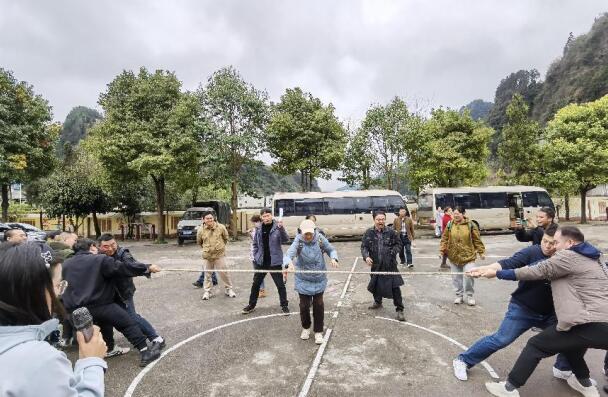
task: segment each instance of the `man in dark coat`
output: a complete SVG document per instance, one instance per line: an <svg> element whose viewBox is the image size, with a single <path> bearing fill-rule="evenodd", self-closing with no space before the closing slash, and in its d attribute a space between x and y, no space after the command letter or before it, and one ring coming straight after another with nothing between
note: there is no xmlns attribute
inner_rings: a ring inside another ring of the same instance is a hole
<svg viewBox="0 0 608 397"><path fill-rule="evenodd" d="M397 234L390 228L386 227L386 214L382 211L377 211L373 214L374 220L374 227L370 228L364 233L361 246L361 253L363 258L370 267L372 272L398 272L396 256L402 248ZM400 286L404 285L403 278L399 275L371 275L371 279L367 289L373 294L374 302L370 309L378 309L382 307L382 298L392 299L396 308L397 314L396 318L400 321L405 321L403 301Z"/></svg>

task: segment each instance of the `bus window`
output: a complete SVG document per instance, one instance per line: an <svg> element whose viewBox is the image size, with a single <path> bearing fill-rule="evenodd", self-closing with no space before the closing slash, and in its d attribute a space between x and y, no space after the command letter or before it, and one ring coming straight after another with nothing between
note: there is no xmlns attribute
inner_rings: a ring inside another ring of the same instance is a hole
<svg viewBox="0 0 608 397"><path fill-rule="evenodd" d="M537 192L538 199L538 203L540 207L549 207L554 209L554 204L551 199L549 195L545 192L543 191L539 191L541 192Z"/></svg>
<svg viewBox="0 0 608 397"><path fill-rule="evenodd" d="M355 211L355 205L354 201L352 197L338 198L328 197L324 198L325 206L325 214L329 215L338 214L353 214Z"/></svg>
<svg viewBox="0 0 608 397"><path fill-rule="evenodd" d="M355 209L356 213L369 213L373 210L371 197L354 197L355 207Z"/></svg>
<svg viewBox="0 0 608 397"><path fill-rule="evenodd" d="M453 194L449 193L444 193L446 194L436 194L435 197L435 206L444 209L449 206L454 208L454 199Z"/></svg>
<svg viewBox="0 0 608 397"><path fill-rule="evenodd" d="M425 195L420 195L418 201L418 210L421 211L432 211L433 209L433 198L432 194L423 194Z"/></svg>
<svg viewBox="0 0 608 397"><path fill-rule="evenodd" d="M523 201L523 206L526 207L538 207L539 205L538 196L537 192L524 192L522 193Z"/></svg>
<svg viewBox="0 0 608 397"><path fill-rule="evenodd" d="M294 203L294 199L282 199L280 200L274 200L274 212L275 216L279 217L279 209L283 207L283 215L286 216L291 216L295 215Z"/></svg>
<svg viewBox="0 0 608 397"><path fill-rule="evenodd" d="M498 208L507 208L508 206L507 197L507 193L480 193L481 207L485 209Z"/></svg>
<svg viewBox="0 0 608 397"><path fill-rule="evenodd" d="M480 200L479 193L454 193L454 202L455 206L463 206L465 210L474 209L479 209L481 206Z"/></svg>
<svg viewBox="0 0 608 397"><path fill-rule="evenodd" d="M387 213L398 213L400 207L405 206L402 198L398 196L385 196L381 197L373 196L372 199L372 206L374 210L381 210Z"/></svg>
<svg viewBox="0 0 608 397"><path fill-rule="evenodd" d="M295 201L295 215L304 216L311 214L323 214L324 210L323 199L319 198L313 198L309 199L303 199Z"/></svg>

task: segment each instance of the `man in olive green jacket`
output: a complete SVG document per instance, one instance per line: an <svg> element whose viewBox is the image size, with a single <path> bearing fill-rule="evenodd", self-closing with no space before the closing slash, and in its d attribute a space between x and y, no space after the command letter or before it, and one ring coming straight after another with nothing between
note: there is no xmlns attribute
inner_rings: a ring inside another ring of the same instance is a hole
<svg viewBox="0 0 608 397"><path fill-rule="evenodd" d="M463 303L466 296L467 305L474 306L476 303L473 297L474 289L474 280L470 277L464 277L464 273L472 270L475 266L475 261L478 253L482 260L485 259L485 247L480 237L480 233L479 229L475 223L465 217L465 209L461 206L457 206L453 212L453 220L449 222L443 233L440 245L440 257L447 256L450 262L451 271L462 274L452 276L453 281L453 285L456 291L456 297L453 304L459 304Z"/></svg>
<svg viewBox="0 0 608 397"><path fill-rule="evenodd" d="M200 227L197 233L197 244L202 247L202 253L204 270L208 273L208 277L205 276L203 300L208 300L211 296L212 282L210 273L217 270L225 287L225 294L230 297L237 297L233 290L231 279L227 272L220 271L226 268L225 258L226 246L229 236L225 226L217 222L213 213L209 212L203 216L203 223Z"/></svg>

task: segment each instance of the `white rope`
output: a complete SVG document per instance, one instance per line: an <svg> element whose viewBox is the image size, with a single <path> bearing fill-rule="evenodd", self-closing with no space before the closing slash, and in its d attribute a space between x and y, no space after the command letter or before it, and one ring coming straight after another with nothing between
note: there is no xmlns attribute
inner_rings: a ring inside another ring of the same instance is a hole
<svg viewBox="0 0 608 397"><path fill-rule="evenodd" d="M211 269L209 270L204 270L205 273L221 272L232 273L282 273L286 271L289 274L356 274L381 275L424 276L434 276L439 275L443 276L452 275L465 275L465 272L445 272L441 271L427 272L394 272L380 271L382 272L362 271L334 270L281 270L249 269ZM199 273L203 270L195 269L173 268L163 268L162 272L194 272Z"/></svg>

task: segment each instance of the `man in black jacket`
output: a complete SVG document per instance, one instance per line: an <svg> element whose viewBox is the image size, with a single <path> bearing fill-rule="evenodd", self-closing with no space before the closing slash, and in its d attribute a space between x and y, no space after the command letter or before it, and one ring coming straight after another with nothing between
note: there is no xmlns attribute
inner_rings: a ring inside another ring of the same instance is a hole
<svg viewBox="0 0 608 397"><path fill-rule="evenodd" d="M122 277L132 277L160 271L159 267L154 265L149 267L139 264L121 263L106 255L97 255L97 249L93 241L89 239L79 239L74 246L75 255L63 263L63 279L68 282L68 286L62 296L65 307L69 313L81 307L86 307L93 317L95 323L99 325L108 346L109 351L113 350L112 328L116 328L120 332L140 351L140 366L145 366L160 357L160 350L156 344L148 348L146 338L136 321L115 300L116 290L115 279Z"/></svg>
<svg viewBox="0 0 608 397"><path fill-rule="evenodd" d="M115 280L118 297L124 304L129 314L138 324L144 334L150 342L158 344L161 349L165 347L165 340L161 337L150 323L136 311L134 304L134 294L136 290L132 277L122 277ZM149 265L136 261L127 248L119 247L114 237L110 234L102 234L98 239L98 248L101 253L111 257L118 261L135 265L139 267L144 266L148 268Z"/></svg>
<svg viewBox="0 0 608 397"><path fill-rule="evenodd" d="M370 267L372 272L378 271L387 272L398 272L396 256L402 248L398 235L392 229L385 226L386 218L386 214L382 211L376 211L373 216L374 218L374 227L368 229L364 234L361 245L361 253L363 258ZM400 288L404 283L403 278L399 275L371 275L371 279L367 290L373 294L374 302L370 309L378 309L382 307L382 298L392 299L396 308L397 314L396 318L400 321L405 321L403 301Z"/></svg>
<svg viewBox="0 0 608 397"><path fill-rule="evenodd" d="M533 245L540 245L545 231L549 225L554 224L555 212L551 207L543 207L536 213L536 223L531 219L526 220L531 229L527 229L520 225L515 231L515 235L518 241L523 242L532 242Z"/></svg>

